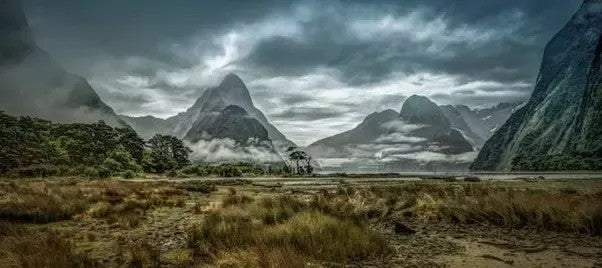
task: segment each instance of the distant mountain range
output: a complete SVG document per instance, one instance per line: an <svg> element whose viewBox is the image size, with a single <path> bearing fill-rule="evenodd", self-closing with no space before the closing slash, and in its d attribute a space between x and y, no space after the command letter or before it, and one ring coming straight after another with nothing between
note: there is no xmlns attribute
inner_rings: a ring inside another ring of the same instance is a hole
<svg viewBox="0 0 602 268"><path fill-rule="evenodd" d="M503 122L519 104L501 104L488 109L472 110L465 106L438 106L426 97L413 95L404 102L400 113L390 110L370 114L357 126L350 130L318 141L306 147L306 151L316 158L325 171L347 171L351 169L360 172L394 172L403 171L466 170L476 155L476 151L493 132L495 127Z"/></svg>
<svg viewBox="0 0 602 268"><path fill-rule="evenodd" d="M525 103L501 103L490 108L478 109L472 109L466 106L462 105L453 106L449 105L440 106L442 111L448 119L452 127L462 132L470 143L475 146L475 148L480 149L484 144L495 132L510 116L514 112L521 107Z"/></svg>
<svg viewBox="0 0 602 268"><path fill-rule="evenodd" d="M231 73L225 76L223 80L218 86L209 88L199 97L193 105L184 112L166 119L162 119L149 116L139 117L121 116L129 124L141 135L146 138L150 137L156 133L173 135L188 141L195 151L192 156L198 160L213 161L244 160L266 162L283 160L277 152L283 153L290 146L297 146L289 140L275 127L269 122L261 111L255 107L245 83L236 75ZM229 151L222 157L218 156L224 153L220 149Z"/></svg>
<svg viewBox="0 0 602 268"><path fill-rule="evenodd" d="M0 109L10 114L33 116L60 122L94 122L101 120L112 126L127 126L125 122L114 113L113 109L104 103L85 79L76 75L69 73L53 61L50 55L38 47L29 27L21 2L17 0L1 0L0 5Z"/></svg>
<svg viewBox="0 0 602 268"><path fill-rule="evenodd" d="M586 0L572 18L552 39L545 48L539 75L530 100L507 120L486 143L471 167L474 170L496 170L500 171L517 170L602 170L602 0Z"/></svg>

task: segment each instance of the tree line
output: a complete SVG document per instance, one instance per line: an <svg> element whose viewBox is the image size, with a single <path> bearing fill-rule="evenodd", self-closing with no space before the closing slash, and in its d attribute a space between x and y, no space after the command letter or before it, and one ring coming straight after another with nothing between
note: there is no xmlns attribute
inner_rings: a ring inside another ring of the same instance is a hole
<svg viewBox="0 0 602 268"><path fill-rule="evenodd" d="M116 176L131 178L142 173L164 173L170 176L184 176L188 175L233 177L240 176L306 174L313 173L310 156L296 147L291 147L286 151L288 160L280 165L263 167L248 163L226 163L218 165L203 163L192 164L189 159L189 155L192 151L179 139L173 136L157 134L145 142L131 127L114 128L101 121L94 123L57 123L46 120L24 116L19 117L8 115L0 110L0 176L21 177L70 176L86 176L96 178Z"/></svg>
<svg viewBox="0 0 602 268"><path fill-rule="evenodd" d="M157 135L146 142L131 128L114 128L101 121L89 124L79 123L63 124L26 116L18 117L8 115L0 111L0 174L23 177L44 176L87 175L91 177L107 177L117 175L132 177L141 172L162 173L169 170L181 168L189 164L188 156L190 152L178 138L165 135Z"/></svg>

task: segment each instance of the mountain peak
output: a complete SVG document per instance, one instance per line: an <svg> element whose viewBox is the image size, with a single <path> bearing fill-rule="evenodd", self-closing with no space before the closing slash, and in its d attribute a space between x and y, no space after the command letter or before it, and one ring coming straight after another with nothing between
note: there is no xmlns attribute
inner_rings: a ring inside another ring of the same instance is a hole
<svg viewBox="0 0 602 268"><path fill-rule="evenodd" d="M432 125L438 127L449 128L449 122L442 112L440 108L428 98L424 96L416 95L412 95L405 101L403 105L401 110L400 117L410 123L417 124L423 124Z"/></svg>
<svg viewBox="0 0 602 268"><path fill-rule="evenodd" d="M240 77L234 73L228 73L223 79L219 86L221 88L243 88L247 89L244 83Z"/></svg>

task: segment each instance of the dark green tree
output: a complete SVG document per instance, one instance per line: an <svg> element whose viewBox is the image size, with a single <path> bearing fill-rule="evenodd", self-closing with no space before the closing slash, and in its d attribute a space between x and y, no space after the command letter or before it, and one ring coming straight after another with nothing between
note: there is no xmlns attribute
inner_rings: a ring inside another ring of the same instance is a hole
<svg viewBox="0 0 602 268"><path fill-rule="evenodd" d="M162 173L169 170L181 168L191 163L188 158L191 151L190 149L184 146L183 142L175 137L167 135L157 134L147 141L147 146L150 150L145 151L144 155L143 164L145 171L149 172Z"/></svg>

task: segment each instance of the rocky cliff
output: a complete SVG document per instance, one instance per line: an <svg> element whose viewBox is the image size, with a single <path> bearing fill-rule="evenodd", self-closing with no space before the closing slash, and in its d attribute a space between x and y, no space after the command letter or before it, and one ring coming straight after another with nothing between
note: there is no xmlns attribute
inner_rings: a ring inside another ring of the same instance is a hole
<svg viewBox="0 0 602 268"><path fill-rule="evenodd" d="M602 75L601 70L602 58L602 0L589 0L584 2L580 8L565 26L554 36L545 49L540 70L533 93L527 104L512 115L487 142L472 165L472 170L555 170L602 169Z"/></svg>

